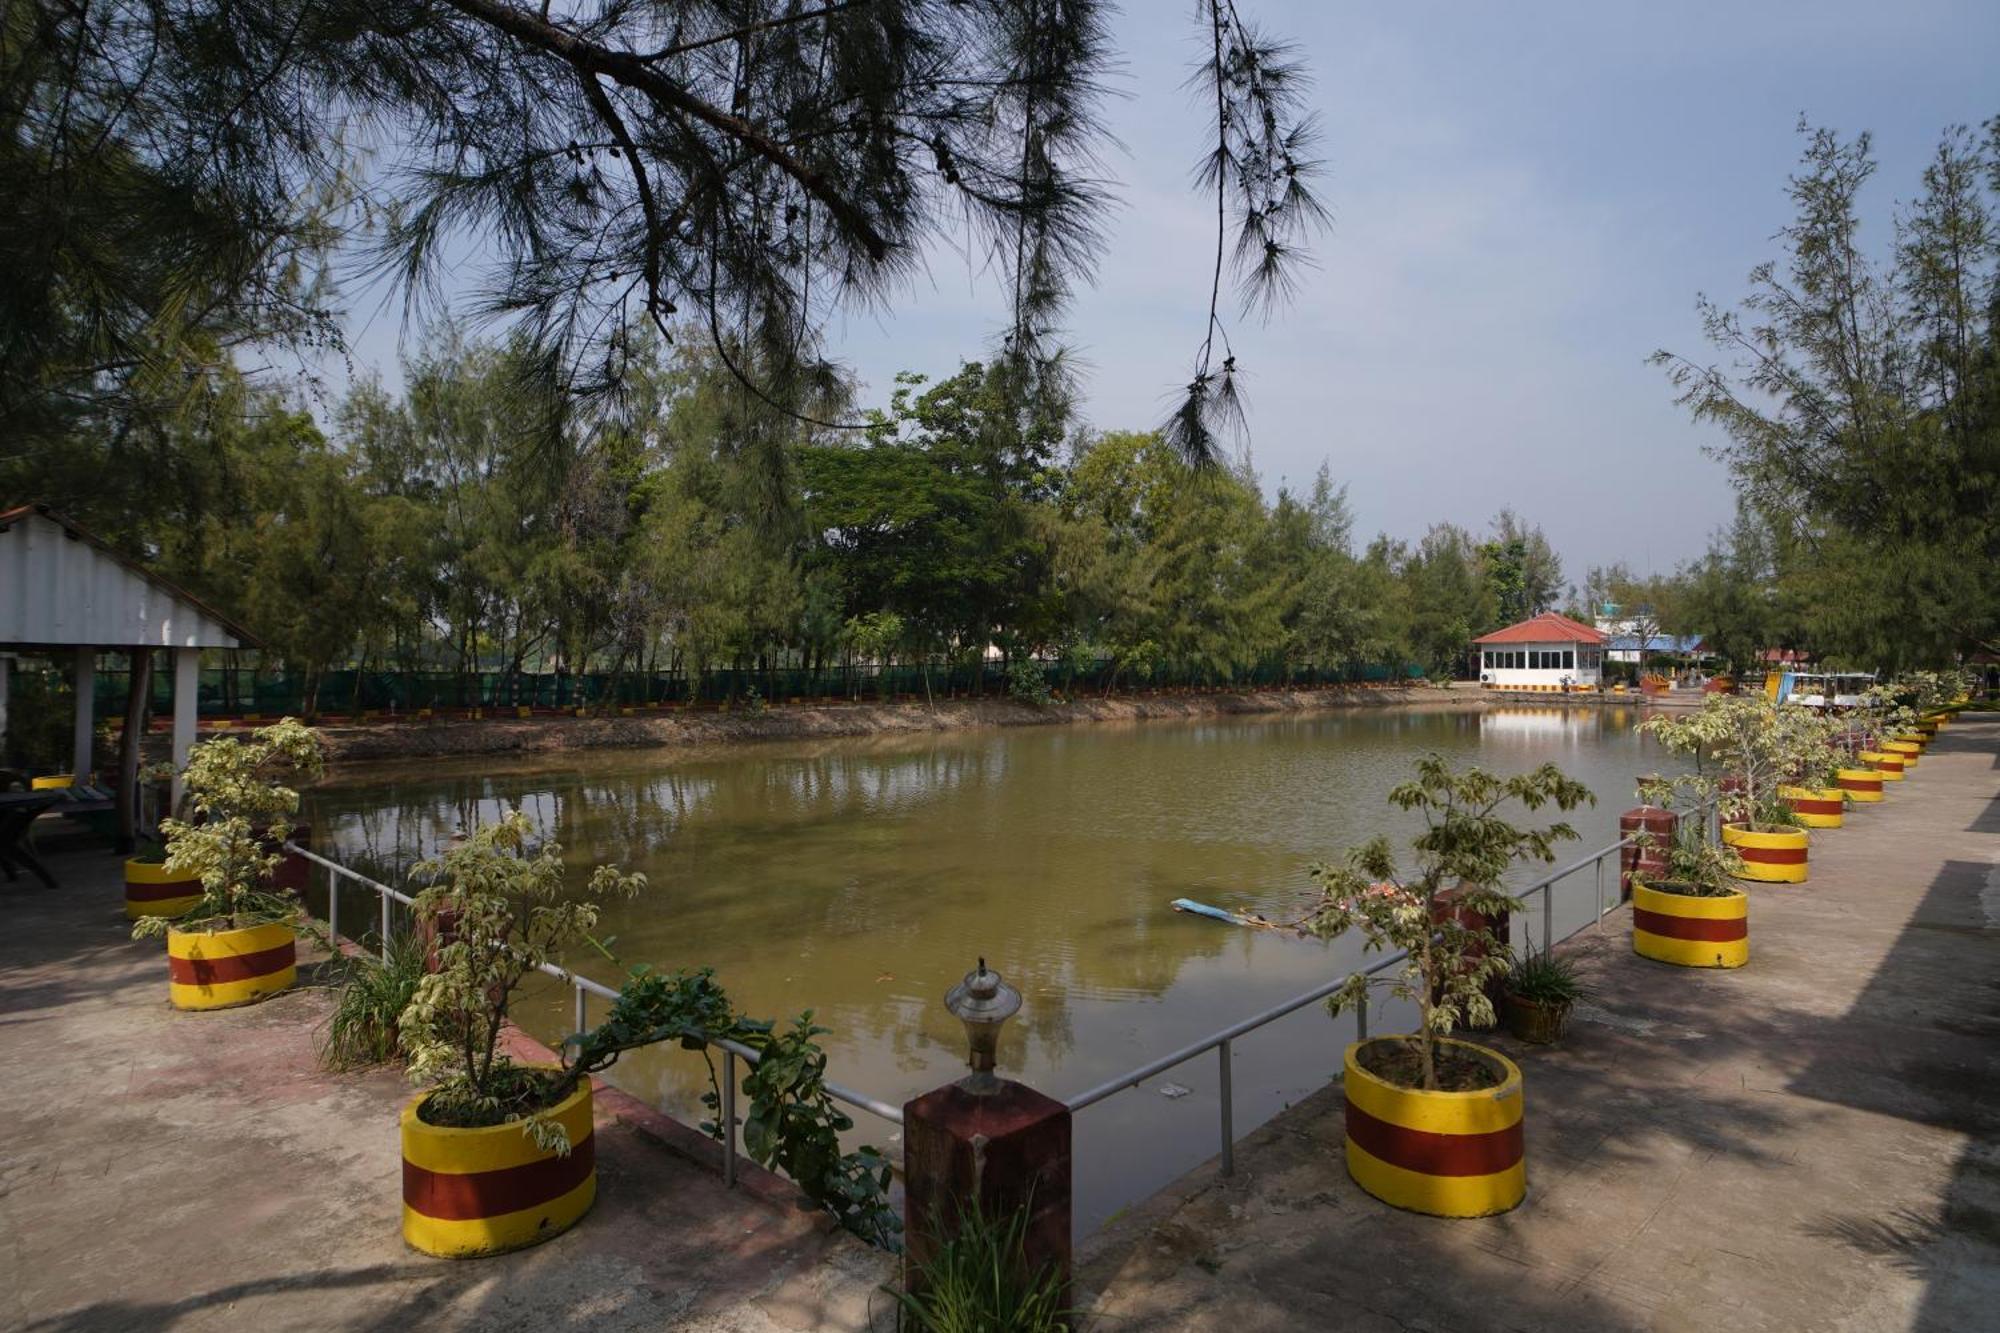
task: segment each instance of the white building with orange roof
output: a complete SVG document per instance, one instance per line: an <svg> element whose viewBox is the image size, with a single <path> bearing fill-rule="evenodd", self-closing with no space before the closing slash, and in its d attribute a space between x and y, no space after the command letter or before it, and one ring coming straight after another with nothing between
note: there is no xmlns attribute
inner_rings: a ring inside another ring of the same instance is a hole
<svg viewBox="0 0 2000 1333"><path fill-rule="evenodd" d="M1497 689L1561 691L1567 689L1594 689L1600 687L1607 636L1595 628L1555 612L1544 613L1473 640L1478 653L1481 683Z"/></svg>

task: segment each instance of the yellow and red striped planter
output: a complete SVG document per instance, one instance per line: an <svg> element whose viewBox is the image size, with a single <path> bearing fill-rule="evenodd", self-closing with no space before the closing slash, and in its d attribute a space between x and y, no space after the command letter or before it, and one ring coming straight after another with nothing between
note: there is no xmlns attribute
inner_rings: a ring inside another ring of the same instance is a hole
<svg viewBox="0 0 2000 1333"><path fill-rule="evenodd" d="M587 1079L548 1114L566 1129L571 1149L566 1157L538 1147L518 1122L483 1128L454 1128L429 1125L418 1116L423 1096L406 1105L400 1120L403 1173L402 1235L409 1246L428 1254L457 1259L496 1254L537 1244L564 1232L590 1209L596 1190L591 1090Z"/></svg>
<svg viewBox="0 0 2000 1333"><path fill-rule="evenodd" d="M1879 773L1885 782L1899 782L1905 779L1905 766L1902 755L1883 751L1863 751L1858 754L1859 760Z"/></svg>
<svg viewBox="0 0 2000 1333"><path fill-rule="evenodd" d="M1883 752L1901 759L1903 766L1906 771L1917 766L1922 747L1920 743L1901 738L1883 742Z"/></svg>
<svg viewBox="0 0 2000 1333"><path fill-rule="evenodd" d="M1879 803L1884 799L1883 790L1885 775L1874 768L1839 768L1837 772L1837 780L1840 788L1851 801L1858 803Z"/></svg>
<svg viewBox="0 0 2000 1333"><path fill-rule="evenodd" d="M1811 788L1791 786L1781 786L1778 793L1800 822L1808 828L1837 828L1842 826L1845 807L1844 791L1839 787L1827 788Z"/></svg>
<svg viewBox="0 0 2000 1333"><path fill-rule="evenodd" d="M291 925L275 923L243 928L210 932L168 929L168 962L171 1000L176 1009L209 1010L248 1004L288 989L296 981L296 937Z"/></svg>
<svg viewBox="0 0 2000 1333"><path fill-rule="evenodd" d="M1505 1072L1500 1086L1469 1092L1428 1091L1399 1087L1365 1070L1356 1057L1366 1042L1351 1043L1345 1052L1346 1163L1353 1180L1372 1196L1399 1208L1444 1217L1478 1217L1504 1212L1517 1206L1525 1196L1525 1153L1523 1133L1523 1083L1520 1068L1500 1054L1482 1046L1441 1037L1439 1045L1465 1047L1498 1064Z"/></svg>
<svg viewBox="0 0 2000 1333"><path fill-rule="evenodd" d="M34 777L30 779L31 790L38 791L67 789L75 784L74 774L54 774Z"/></svg>
<svg viewBox="0 0 2000 1333"><path fill-rule="evenodd" d="M1723 896L1697 896L1667 892L1635 881L1632 903L1634 953L1656 961L1687 967L1738 968L1749 962L1748 895L1738 890Z"/></svg>
<svg viewBox="0 0 2000 1333"><path fill-rule="evenodd" d="M1733 848L1745 864L1737 878L1759 882L1782 883L1802 883L1807 881L1809 836L1805 829L1754 830L1742 824L1725 824L1722 828L1722 841Z"/></svg>
<svg viewBox="0 0 2000 1333"><path fill-rule="evenodd" d="M202 887L199 879L184 872L169 872L164 864L128 859L124 863L124 903L127 919L137 920L143 917L178 917L193 908L200 900Z"/></svg>

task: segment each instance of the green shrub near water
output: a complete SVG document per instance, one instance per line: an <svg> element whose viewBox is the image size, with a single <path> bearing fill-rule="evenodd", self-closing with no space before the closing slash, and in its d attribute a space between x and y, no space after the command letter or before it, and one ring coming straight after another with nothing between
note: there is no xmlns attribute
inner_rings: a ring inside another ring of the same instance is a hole
<svg viewBox="0 0 2000 1333"><path fill-rule="evenodd" d="M918 1293L890 1289L898 1304L898 1328L905 1333L1065 1333L1080 1326L1073 1311L1063 1308L1060 1276L1051 1265L1031 1271L1025 1254L1029 1212L1025 1207L1003 1218L990 1217L976 1202L962 1209L957 1233L942 1243L922 1267Z"/></svg>
<svg viewBox="0 0 2000 1333"><path fill-rule="evenodd" d="M1566 958L1543 951L1531 950L1512 964L1506 978L1507 991L1521 1000L1546 1006L1568 1007L1588 997L1588 992L1573 964Z"/></svg>
<svg viewBox="0 0 2000 1333"><path fill-rule="evenodd" d="M347 1071L385 1063L403 1055L397 1023L425 974L425 951L422 942L414 933L392 938L385 958L375 953L347 958L335 1008L326 1023L319 1051L322 1063L331 1070Z"/></svg>

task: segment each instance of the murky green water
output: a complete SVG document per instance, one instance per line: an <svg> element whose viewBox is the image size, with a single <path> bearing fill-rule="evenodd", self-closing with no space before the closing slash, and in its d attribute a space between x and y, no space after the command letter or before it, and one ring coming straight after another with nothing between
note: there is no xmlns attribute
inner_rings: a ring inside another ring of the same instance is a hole
<svg viewBox="0 0 2000 1333"><path fill-rule="evenodd" d="M622 963L712 967L745 1012L772 1017L814 1009L836 1079L896 1103L961 1073L963 1036L940 997L983 954L1023 992L1026 1004L1002 1044L1003 1069L1060 1099L1349 970L1359 950L1227 926L1169 910L1177 896L1287 919L1310 897L1305 867L1372 835L1411 827L1381 797L1428 750L1509 773L1552 760L1599 793L1562 861L1610 843L1638 773L1665 766L1628 710L1579 708L1431 714L1368 710L1332 714L1018 729L889 739L758 745L703 753L634 751L352 767L308 797L317 844L355 867L391 877L460 828L518 805L565 846L579 883L602 860L647 873L645 897L610 908L605 925ZM1216 1151L1218 1066L1213 1053L1078 1115L1078 1226L1085 1231ZM1232 1062L1238 1135L1336 1073L1351 1028L1314 1006L1237 1043ZM692 1120L706 1079L691 1056L648 1053L618 1066L613 1081ZM1588 870L1565 881L1556 901L1558 935L1593 916L1597 886ZM522 1017L544 1037L568 1031L567 1000L547 992ZM892 1127L863 1117L860 1137L893 1147ZM582 972L613 982L620 971L600 958L578 959ZM1395 1013L1377 1015L1375 1031L1394 1030Z"/></svg>

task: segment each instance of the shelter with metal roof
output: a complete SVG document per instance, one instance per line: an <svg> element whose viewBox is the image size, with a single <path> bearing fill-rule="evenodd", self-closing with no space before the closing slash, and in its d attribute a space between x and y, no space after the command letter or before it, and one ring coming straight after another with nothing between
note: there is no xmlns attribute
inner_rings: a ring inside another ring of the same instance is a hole
<svg viewBox="0 0 2000 1333"><path fill-rule="evenodd" d="M122 555L72 521L40 504L0 510L0 736L6 729L5 703L12 656L24 652L71 655L75 686L73 770L79 781L93 767L94 685L98 654L109 651L131 655L132 706L127 723L136 722L156 653L170 653L174 671L172 751L176 772L184 766L195 735L200 655L203 650L234 648L254 643L251 635L181 588ZM121 762L120 800L127 818L136 818L137 728L128 724ZM176 775L172 798L178 803L182 785Z"/></svg>

